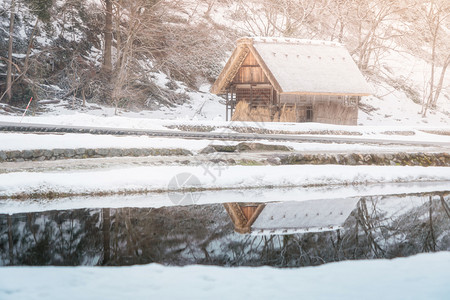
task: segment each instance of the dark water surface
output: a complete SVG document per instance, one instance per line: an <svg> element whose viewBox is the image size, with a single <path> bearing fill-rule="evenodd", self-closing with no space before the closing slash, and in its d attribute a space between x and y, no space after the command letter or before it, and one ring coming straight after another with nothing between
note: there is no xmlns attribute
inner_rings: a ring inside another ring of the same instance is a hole
<svg viewBox="0 0 450 300"><path fill-rule="evenodd" d="M202 264L228 266L254 266L267 265L279 267L292 267L307 266L352 259L395 258L419 253L450 250L450 192L432 194L399 196L382 196L342 199L329 199L299 202L237 203L178 206L158 208L114 208L83 209L14 214L10 215L0 214L0 265L121 265L144 264L155 262L170 265Z"/></svg>

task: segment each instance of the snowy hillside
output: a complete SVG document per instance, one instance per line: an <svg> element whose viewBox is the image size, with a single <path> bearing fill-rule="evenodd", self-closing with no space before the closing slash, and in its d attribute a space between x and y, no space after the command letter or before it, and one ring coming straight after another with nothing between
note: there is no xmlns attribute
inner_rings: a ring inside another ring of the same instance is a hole
<svg viewBox="0 0 450 300"><path fill-rule="evenodd" d="M35 97L32 112L38 114L69 114L81 111L96 115L122 114L161 119L224 120L225 111L223 99L209 93L209 89L228 58L238 37L260 35L332 40L344 43L365 75L375 94L361 100L358 125L433 125L447 126L450 122L450 77L441 71L448 63L447 55L450 33L445 1L437 1L434 7L427 3L411 5L402 0L395 4L382 0L359 5L345 1L337 3L325 1L300 1L298 5L287 1L274 2L269 0L237 1L184 1L150 3L143 1L125 2L121 8L114 6L112 53L113 73L102 70L104 51L105 1L16 1L13 37L13 61L19 68L16 73L26 72L13 83L11 105L24 108L30 97ZM11 0L1 0L0 5L0 55L7 58L11 7ZM442 80L435 108L431 108L424 118L421 113L422 104L429 96L431 70L434 70L434 93ZM444 10L433 51L430 13L439 14L438 8ZM0 62L0 76L3 83L7 71L6 59ZM144 24L135 31L129 31L135 19ZM5 85L0 85L1 102L5 102ZM0 114L14 113L0 105ZM360 14L359 18L346 18L356 12ZM49 99L59 103L47 104ZM127 45L127 37L133 40Z"/></svg>

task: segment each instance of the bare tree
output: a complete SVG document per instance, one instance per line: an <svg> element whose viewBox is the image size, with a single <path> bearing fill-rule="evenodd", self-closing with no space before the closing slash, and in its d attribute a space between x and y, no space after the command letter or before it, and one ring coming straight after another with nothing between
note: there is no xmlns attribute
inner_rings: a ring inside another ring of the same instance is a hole
<svg viewBox="0 0 450 300"><path fill-rule="evenodd" d="M113 0L103 0L102 3L104 5L105 13L105 17L104 40L104 56L103 65L106 71L111 71L112 69L112 26L113 4Z"/></svg>
<svg viewBox="0 0 450 300"><path fill-rule="evenodd" d="M438 99L443 86L444 79L448 65L450 64L450 45L449 47L450 40L446 32L443 32L442 27L445 23L446 19L450 17L450 2L443 0L432 0L428 3L425 3L425 9L426 13L424 16L428 31L431 37L430 81L429 82L429 87L425 93L425 101L423 102L422 115L424 118L429 108L436 105ZM442 70L437 85L436 84L436 77L435 73L440 60L442 64ZM439 59L439 49L443 49L443 58Z"/></svg>
<svg viewBox="0 0 450 300"><path fill-rule="evenodd" d="M344 34L344 30L348 21L350 10L348 9L350 5L350 0L337 0L335 1L331 1L325 6L332 17L333 15L336 19L332 30L331 39L332 41L336 39L336 31L338 31L337 35L337 39L339 43L343 43Z"/></svg>
<svg viewBox="0 0 450 300"><path fill-rule="evenodd" d="M9 39L8 46L8 54L7 69L6 88L7 102L8 104L11 100L12 94L11 96L12 80L12 58L13 44L14 30L15 8L15 0L11 0L10 15Z"/></svg>
<svg viewBox="0 0 450 300"><path fill-rule="evenodd" d="M139 58L152 57L153 43L149 42L155 35L153 23L156 17L155 12L159 2L142 0L134 1L124 1L120 0L114 4L114 17L116 44L116 55L113 67L113 73L111 77L112 91L111 96L112 102L117 110L120 105L135 98L144 98L148 90L144 87L148 82L146 76L140 70L151 67L145 64L145 60L139 60Z"/></svg>
<svg viewBox="0 0 450 300"><path fill-rule="evenodd" d="M267 0L257 0L249 1L239 0L236 13L244 23L244 30L249 32L254 35L261 36L277 36L292 37L297 35L307 19L317 9L318 1L308 0L283 0L279 1Z"/></svg>
<svg viewBox="0 0 450 300"><path fill-rule="evenodd" d="M408 9L408 5L401 2L386 0L382 0L374 2L369 2L368 1L354 1L351 10L351 14L355 16L356 20L356 30L358 42L352 53L357 55L359 68L363 71L367 70L374 55L387 50L390 48L384 43L390 42L394 38L403 35L392 27L388 28L387 27L391 20L398 19L398 15Z"/></svg>
<svg viewBox="0 0 450 300"><path fill-rule="evenodd" d="M27 75L29 68L30 58L34 40L38 27L39 21L49 21L50 17L49 10L52 4L52 0L44 0L38 1L30 0L28 3L30 10L36 17L32 32L29 39L24 62L17 61L14 63L12 58L14 33L14 24L16 0L11 0L10 17L9 40L8 50L6 90L0 97L0 101L2 100L4 95L6 95L7 102L11 102L13 84L18 81L32 87L33 92L34 91L35 85L32 79L30 79ZM17 76L13 79L12 72L13 74L13 68L16 70Z"/></svg>

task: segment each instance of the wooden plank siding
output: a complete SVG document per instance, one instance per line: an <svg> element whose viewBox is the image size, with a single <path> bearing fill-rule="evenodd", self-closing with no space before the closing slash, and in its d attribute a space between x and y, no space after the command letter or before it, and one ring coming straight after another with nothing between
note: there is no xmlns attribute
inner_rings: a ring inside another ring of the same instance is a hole
<svg viewBox="0 0 450 300"><path fill-rule="evenodd" d="M357 125L358 107L358 103L361 97L353 96L316 95L304 94L282 94L280 102L282 108L284 106L296 110L297 122L315 122L344 125ZM308 113L306 110L312 110Z"/></svg>
<svg viewBox="0 0 450 300"><path fill-rule="evenodd" d="M236 102L245 101L249 103L252 108L261 107L268 107L274 104L274 90L269 80L255 58L253 54L249 52L243 62L236 74L232 82L232 89L234 89L236 94Z"/></svg>
<svg viewBox="0 0 450 300"><path fill-rule="evenodd" d="M236 75L233 80L233 84L271 84L264 72L260 65L259 65L251 52L250 51L240 67Z"/></svg>
<svg viewBox="0 0 450 300"><path fill-rule="evenodd" d="M287 104L281 105L283 109L295 110L295 122L314 122L343 125L357 125L358 110L357 106L348 106L341 102L336 102L331 101L327 102L314 102L307 104L302 104L298 103L294 104Z"/></svg>
<svg viewBox="0 0 450 300"><path fill-rule="evenodd" d="M256 204L254 205L241 205L241 209L243 213L247 220L250 220L253 215L256 211L258 207L258 205Z"/></svg>
<svg viewBox="0 0 450 300"><path fill-rule="evenodd" d="M271 98L272 96L272 90L269 88L259 88L251 86L250 88L236 88L236 96L237 102L241 101L245 101L249 103L251 107L255 107L268 106L272 104Z"/></svg>
<svg viewBox="0 0 450 300"><path fill-rule="evenodd" d="M313 122L325 123L343 125L357 125L358 111L358 106L348 106L341 102L315 102L312 107L313 111Z"/></svg>

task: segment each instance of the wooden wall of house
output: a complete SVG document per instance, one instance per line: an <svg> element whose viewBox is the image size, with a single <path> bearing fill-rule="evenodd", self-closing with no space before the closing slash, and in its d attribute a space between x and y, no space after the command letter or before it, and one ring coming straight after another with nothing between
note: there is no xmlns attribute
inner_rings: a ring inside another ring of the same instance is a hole
<svg viewBox="0 0 450 300"><path fill-rule="evenodd" d="M295 116L296 122L313 122L344 125L357 125L358 110L357 105L358 101L358 97L333 96L321 95L308 95L286 94L282 94L280 101L280 106L282 109L285 105L288 109L293 109L295 106Z"/></svg>
<svg viewBox="0 0 450 300"><path fill-rule="evenodd" d="M276 96L275 92L270 83L270 82L264 73L262 69L251 52L249 52L239 69L232 82L233 89L236 94L236 102L245 101L249 103L251 108L262 107L267 107L273 104Z"/></svg>
<svg viewBox="0 0 450 300"><path fill-rule="evenodd" d="M249 52L238 71L233 80L233 83L237 84L242 83L248 83L252 84L265 83L269 84L270 83L268 79L265 75L262 68L261 68L251 52Z"/></svg>
<svg viewBox="0 0 450 300"><path fill-rule="evenodd" d="M335 102L318 102L312 104L313 112L313 122L314 122L343 125L357 125L358 113L358 106L348 106L343 103Z"/></svg>
<svg viewBox="0 0 450 300"><path fill-rule="evenodd" d="M273 92L271 88L260 88L254 87L244 88L236 87L236 97L237 101L244 101L248 102L251 107L268 106L274 102L271 100L273 96Z"/></svg>
<svg viewBox="0 0 450 300"><path fill-rule="evenodd" d="M286 120L292 122L314 122L331 124L344 125L357 125L358 110L356 106L346 106L342 103L334 102L315 102L310 105L298 105L287 107L287 109L295 109L295 116L290 117L296 120Z"/></svg>

